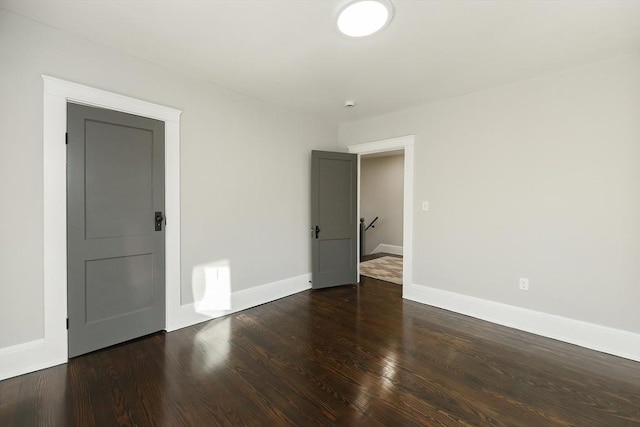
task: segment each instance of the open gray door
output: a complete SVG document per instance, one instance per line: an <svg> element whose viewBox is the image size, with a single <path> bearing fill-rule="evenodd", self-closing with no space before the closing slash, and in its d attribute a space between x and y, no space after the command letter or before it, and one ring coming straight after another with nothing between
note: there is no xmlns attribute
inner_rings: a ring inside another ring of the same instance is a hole
<svg viewBox="0 0 640 427"><path fill-rule="evenodd" d="M312 151L312 183L311 200L312 222L312 288L316 289L347 284L356 284L357 280L357 155L353 154L318 151Z"/></svg>
<svg viewBox="0 0 640 427"><path fill-rule="evenodd" d="M103 109L71 104L67 106L67 170L68 284L69 358L164 329L165 325L164 170L164 122Z"/></svg>

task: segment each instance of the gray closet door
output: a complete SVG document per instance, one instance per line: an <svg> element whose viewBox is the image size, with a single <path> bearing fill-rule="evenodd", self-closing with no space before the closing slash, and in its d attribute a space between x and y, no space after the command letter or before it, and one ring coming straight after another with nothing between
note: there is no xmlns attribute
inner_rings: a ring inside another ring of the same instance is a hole
<svg viewBox="0 0 640 427"><path fill-rule="evenodd" d="M164 213L164 122L108 110L68 103L67 112L67 186L68 274L69 358L165 329L165 271L164 222L155 213Z"/></svg>
<svg viewBox="0 0 640 427"><path fill-rule="evenodd" d="M312 189L311 193L312 229L312 288L316 289L340 285L357 283L357 158L356 154L312 151Z"/></svg>

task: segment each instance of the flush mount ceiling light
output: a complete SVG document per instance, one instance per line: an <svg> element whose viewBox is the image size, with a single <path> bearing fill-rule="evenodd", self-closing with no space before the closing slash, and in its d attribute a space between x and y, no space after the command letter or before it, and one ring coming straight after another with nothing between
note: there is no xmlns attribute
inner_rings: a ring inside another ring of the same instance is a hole
<svg viewBox="0 0 640 427"><path fill-rule="evenodd" d="M386 0L356 0L346 5L340 12L338 16L337 23L338 29L344 34L351 37L361 37L370 35L382 29L391 21L392 15L392 7L390 2Z"/></svg>

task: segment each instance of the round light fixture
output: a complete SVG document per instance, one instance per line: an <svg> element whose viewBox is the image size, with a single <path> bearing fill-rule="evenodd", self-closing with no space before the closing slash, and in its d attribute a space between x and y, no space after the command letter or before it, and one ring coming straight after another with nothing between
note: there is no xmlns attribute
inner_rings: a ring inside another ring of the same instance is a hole
<svg viewBox="0 0 640 427"><path fill-rule="evenodd" d="M392 15L392 7L390 2L386 0L357 0L350 3L340 11L337 21L338 29L344 34L351 37L361 37L370 35L382 29L391 21Z"/></svg>

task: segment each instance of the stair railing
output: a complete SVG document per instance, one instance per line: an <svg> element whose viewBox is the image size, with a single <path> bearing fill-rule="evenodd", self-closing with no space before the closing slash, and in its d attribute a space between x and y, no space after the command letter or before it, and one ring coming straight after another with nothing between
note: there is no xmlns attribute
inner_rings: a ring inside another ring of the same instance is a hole
<svg viewBox="0 0 640 427"><path fill-rule="evenodd" d="M375 228L375 222L380 218L376 216L371 222L368 226L365 227L365 220L364 218L360 218L360 239L359 245L360 243L360 262L362 262L364 254L365 244L365 235L366 231L370 228Z"/></svg>

